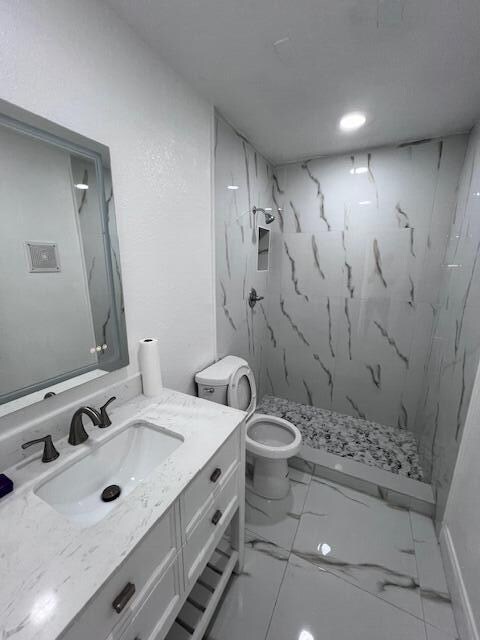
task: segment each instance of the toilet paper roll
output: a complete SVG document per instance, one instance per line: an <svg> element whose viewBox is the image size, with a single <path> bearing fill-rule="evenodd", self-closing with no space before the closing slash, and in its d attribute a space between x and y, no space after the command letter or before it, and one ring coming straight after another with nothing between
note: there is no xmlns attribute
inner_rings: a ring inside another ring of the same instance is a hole
<svg viewBox="0 0 480 640"><path fill-rule="evenodd" d="M159 395L163 388L160 363L159 342L156 338L144 338L139 341L139 362L142 379L143 394L148 397L153 397Z"/></svg>

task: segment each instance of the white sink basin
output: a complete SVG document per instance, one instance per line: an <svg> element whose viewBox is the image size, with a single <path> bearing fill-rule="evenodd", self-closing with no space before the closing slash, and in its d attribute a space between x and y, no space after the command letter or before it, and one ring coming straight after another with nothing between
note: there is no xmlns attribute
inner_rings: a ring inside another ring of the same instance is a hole
<svg viewBox="0 0 480 640"><path fill-rule="evenodd" d="M179 435L159 428L147 422L135 422L105 442L93 447L90 453L46 481L35 490L36 495L46 502L57 511L82 527L88 527L104 518L126 496L178 447L182 444L183 438ZM109 485L118 485L121 490L120 497L110 502L104 502L101 497L103 490Z"/></svg>

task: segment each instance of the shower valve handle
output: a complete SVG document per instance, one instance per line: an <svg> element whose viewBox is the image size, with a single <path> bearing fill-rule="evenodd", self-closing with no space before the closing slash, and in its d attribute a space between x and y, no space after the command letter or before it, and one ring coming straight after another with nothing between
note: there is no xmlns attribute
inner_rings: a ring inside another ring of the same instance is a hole
<svg viewBox="0 0 480 640"><path fill-rule="evenodd" d="M250 308L254 308L256 303L264 299L264 296L258 296L256 291L253 287L250 291L248 301Z"/></svg>

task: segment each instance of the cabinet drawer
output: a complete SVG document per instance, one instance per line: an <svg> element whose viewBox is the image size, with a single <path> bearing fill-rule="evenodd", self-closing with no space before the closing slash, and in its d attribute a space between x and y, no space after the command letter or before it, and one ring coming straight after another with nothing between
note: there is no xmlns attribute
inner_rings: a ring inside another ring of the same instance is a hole
<svg viewBox="0 0 480 640"><path fill-rule="evenodd" d="M71 627L62 638L62 640L84 640L88 638L103 639L115 628L118 634L123 629L148 592L175 556L177 551L174 509L172 507L142 540L138 546L130 553L126 560L113 575L99 590L81 614L76 618Z"/></svg>
<svg viewBox="0 0 480 640"><path fill-rule="evenodd" d="M174 620L177 611L176 606L181 596L178 556L175 560L170 566L145 602L134 616L126 631L121 635L121 640L159 640L166 635ZM112 637L107 640L117 640Z"/></svg>
<svg viewBox="0 0 480 640"><path fill-rule="evenodd" d="M181 497L181 509L182 531L183 541L188 540L199 521L213 503L215 495L221 491L227 482L233 468L238 464L240 455L239 442L240 435L238 429L222 446L202 470L197 475Z"/></svg>
<svg viewBox="0 0 480 640"><path fill-rule="evenodd" d="M222 490L214 499L212 504L208 509L192 533L188 542L182 549L185 585L188 586L194 582L208 560L222 536L238 505L238 493L239 467L231 474Z"/></svg>

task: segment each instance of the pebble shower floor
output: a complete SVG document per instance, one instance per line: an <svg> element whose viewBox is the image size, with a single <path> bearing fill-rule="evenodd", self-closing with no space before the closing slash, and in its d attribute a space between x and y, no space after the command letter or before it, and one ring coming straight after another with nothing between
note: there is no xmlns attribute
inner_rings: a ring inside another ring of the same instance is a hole
<svg viewBox="0 0 480 640"><path fill-rule="evenodd" d="M421 481L425 478L419 460L415 436L410 432L374 422L287 400L266 394L257 408L257 412L277 416L288 420L298 427L302 434L304 444L315 449L319 449L397 474Z"/></svg>

